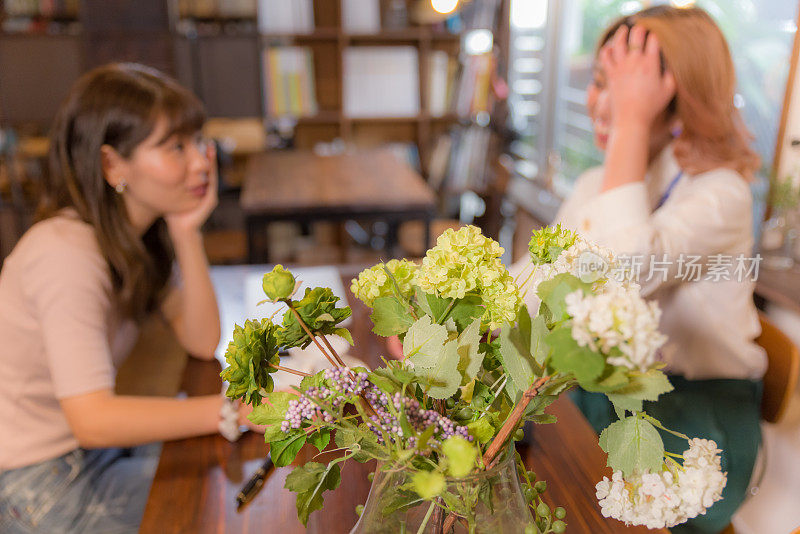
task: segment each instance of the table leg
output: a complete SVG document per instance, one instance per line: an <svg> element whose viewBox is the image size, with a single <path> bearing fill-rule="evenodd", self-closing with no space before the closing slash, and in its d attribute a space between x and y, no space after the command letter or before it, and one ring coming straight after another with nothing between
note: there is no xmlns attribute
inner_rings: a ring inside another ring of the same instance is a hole
<svg viewBox="0 0 800 534"><path fill-rule="evenodd" d="M247 245L248 249L247 253L248 263L252 264L259 263L265 263L269 261L269 246L266 231L268 226L268 222L263 222L253 218L246 219L247 241Z"/></svg>
<svg viewBox="0 0 800 534"><path fill-rule="evenodd" d="M395 257L395 248L397 245L398 239L399 221L395 220L388 221L388 225L385 243L386 258L387 262L390 259Z"/></svg>

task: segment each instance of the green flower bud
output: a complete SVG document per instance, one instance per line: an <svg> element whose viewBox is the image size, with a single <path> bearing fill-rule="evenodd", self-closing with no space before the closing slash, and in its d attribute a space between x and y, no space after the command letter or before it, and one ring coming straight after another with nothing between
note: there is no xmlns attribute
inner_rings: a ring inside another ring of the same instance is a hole
<svg viewBox="0 0 800 534"><path fill-rule="evenodd" d="M271 272L265 274L263 278L262 287L267 297L273 301L283 300L289 298L294 292L296 282L294 277L291 272L286 270L280 264L275 266Z"/></svg>
<svg viewBox="0 0 800 534"><path fill-rule="evenodd" d="M523 439L524 437L524 431L522 428L518 428L520 429L517 429L513 436L514 441L519 441Z"/></svg>
<svg viewBox="0 0 800 534"><path fill-rule="evenodd" d="M526 525L524 532L524 534L538 534L539 531L533 523L530 523Z"/></svg>
<svg viewBox="0 0 800 534"><path fill-rule="evenodd" d="M548 517L550 514L550 509L549 507L546 503L542 502L537 506L537 514L541 517Z"/></svg>
<svg viewBox="0 0 800 534"><path fill-rule="evenodd" d="M355 507L355 511L358 517L359 515L359 518L362 514L364 509L364 505L360 504Z"/></svg>
<svg viewBox="0 0 800 534"><path fill-rule="evenodd" d="M552 532L555 534L562 534L565 532L566 528L566 524L562 521L558 520L559 521L555 521L552 525Z"/></svg>
<svg viewBox="0 0 800 534"><path fill-rule="evenodd" d="M562 507L557 507L555 510L554 514L557 519L564 519L566 515L566 510Z"/></svg>
<svg viewBox="0 0 800 534"><path fill-rule="evenodd" d="M534 487L537 492L542 493L546 491L546 481L537 481Z"/></svg>

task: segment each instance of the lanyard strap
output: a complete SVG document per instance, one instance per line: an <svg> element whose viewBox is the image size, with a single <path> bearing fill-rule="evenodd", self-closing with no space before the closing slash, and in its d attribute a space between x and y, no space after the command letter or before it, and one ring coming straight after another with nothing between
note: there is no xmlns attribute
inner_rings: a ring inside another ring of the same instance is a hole
<svg viewBox="0 0 800 534"><path fill-rule="evenodd" d="M683 171L681 169L677 174L672 180L663 194L660 199L655 209L660 209L667 200L671 194L675 186L683 175Z"/></svg>

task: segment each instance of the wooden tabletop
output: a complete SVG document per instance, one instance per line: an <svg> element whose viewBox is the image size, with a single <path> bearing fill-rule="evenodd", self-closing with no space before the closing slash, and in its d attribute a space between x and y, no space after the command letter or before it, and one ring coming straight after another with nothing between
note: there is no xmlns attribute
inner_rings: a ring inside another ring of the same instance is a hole
<svg viewBox="0 0 800 534"><path fill-rule="evenodd" d="M783 270L766 267L762 264L759 269L758 277L756 282L755 293L767 300L773 302L796 312L800 314L800 266L796 265L791 268Z"/></svg>
<svg viewBox="0 0 800 534"><path fill-rule="evenodd" d="M322 211L329 213L344 213L355 217L360 212L393 212L413 210L435 210L435 195L419 174L388 150L377 149L333 156L320 156L308 151L270 152L254 155L249 159L240 199L241 206L246 214L296 215L298 211L311 213Z"/></svg>
<svg viewBox="0 0 800 534"><path fill-rule="evenodd" d="M267 451L263 437L250 432L236 443L229 443L219 435L165 442L139 533L146 534L195 533L253 533L278 532L282 534L308 533L347 534L356 521L355 506L365 501L369 490L368 473L375 467L371 464L347 463L342 472L342 484L336 491L326 493L324 509L311 514L307 529L297 520L294 494L282 487L290 468L273 469L260 493L241 513L237 513L234 498L240 488L260 465ZM653 531L638 527L626 527L620 522L602 517L594 493L594 486L608 471L605 467L605 456L597 444L597 437L587 422L565 395L547 410L558 417L558 424L536 425L531 445L519 448L527 465L536 471L539 480L547 480L546 498L553 504L567 508L568 532L577 534L654 533L668 534L667 530ZM347 292L354 319L350 328L356 343L351 353L374 366L385 349L384 340L370 333L369 310ZM190 395L206 394L220 391L220 365L218 361L206 362L192 360L186 369L184 389ZM233 284L247 272L246 267L215 268L215 283ZM299 462L309 460L312 454L305 448L298 457ZM355 270L343 274L346 288Z"/></svg>

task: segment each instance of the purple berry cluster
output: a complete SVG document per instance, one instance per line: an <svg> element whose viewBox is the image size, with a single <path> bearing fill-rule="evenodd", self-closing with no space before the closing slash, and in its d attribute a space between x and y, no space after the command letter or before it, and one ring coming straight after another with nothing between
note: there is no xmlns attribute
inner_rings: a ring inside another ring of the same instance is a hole
<svg viewBox="0 0 800 534"><path fill-rule="evenodd" d="M428 443L429 448L438 448L441 442L453 436L459 436L472 442L473 437L469 435L467 427L457 425L450 419L433 410L425 410L416 399L401 396L400 393L395 393L391 399L391 403L394 408L394 413L398 413L404 410L408 424L416 433L421 433L432 426L436 427ZM374 387L375 392L369 391L366 396L376 413L367 424L372 431L377 435L379 443L384 443L383 433L387 433L391 442L395 443L395 436L403 438L403 431L399 420L388 408L390 401L389 395ZM416 436L409 436L405 443L407 447L416 447Z"/></svg>
<svg viewBox="0 0 800 534"><path fill-rule="evenodd" d="M436 427L428 443L429 448L437 448L442 441L454 436L459 436L472 442L473 437L469 435L467 427L456 425L453 421L433 410L425 410L416 399L404 397L398 392L391 397L369 381L367 372L352 373L345 368L325 369L324 376L326 386L309 388L296 400L290 401L281 429L284 432L301 428L304 421L320 420L331 423L335 415L329 411L328 407L339 412L343 405L353 402L360 395L368 402L374 412L366 425L376 434L379 443L384 443L384 434L388 435L389 439L393 443L404 438L404 433L399 420L394 414L404 411L409 426L417 433L421 433L432 426ZM416 447L416 436L408 436L404 443L408 447Z"/></svg>
<svg viewBox="0 0 800 534"><path fill-rule="evenodd" d="M301 428L303 421L309 421L318 418L326 422L331 422L335 416L321 406L327 402L332 408L337 409L360 395L368 389L378 389L367 380L368 376L367 372L353 373L341 368L325 369L323 376L327 383L331 383L331 387L310 387L297 400L289 401L285 419L281 425L281 431L286 432L292 429L297 429Z"/></svg>

